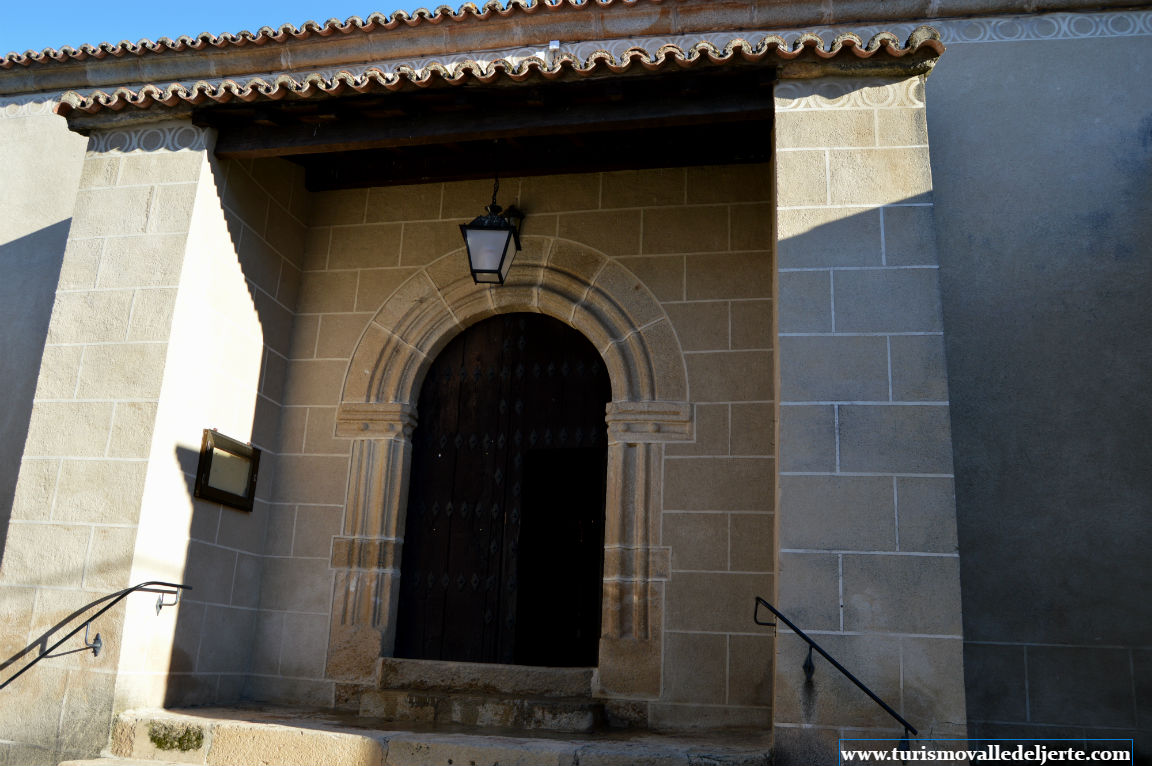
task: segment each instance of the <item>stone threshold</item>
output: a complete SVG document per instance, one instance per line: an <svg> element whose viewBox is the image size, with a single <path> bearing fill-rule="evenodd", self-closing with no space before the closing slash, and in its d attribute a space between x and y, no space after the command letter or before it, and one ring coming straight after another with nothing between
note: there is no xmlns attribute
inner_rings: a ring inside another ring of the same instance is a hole
<svg viewBox="0 0 1152 766"><path fill-rule="evenodd" d="M377 688L383 690L413 690L546 698L550 697L591 698L595 669L588 667L561 668L396 658L379 658L375 675Z"/></svg>

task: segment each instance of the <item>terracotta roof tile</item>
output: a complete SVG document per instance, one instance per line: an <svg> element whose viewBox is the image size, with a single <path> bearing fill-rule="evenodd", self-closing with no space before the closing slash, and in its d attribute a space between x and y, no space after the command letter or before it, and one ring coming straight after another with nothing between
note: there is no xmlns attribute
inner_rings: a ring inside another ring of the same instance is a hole
<svg viewBox="0 0 1152 766"><path fill-rule="evenodd" d="M602 49L580 58L566 51L539 56L492 53L492 58L460 57L341 69L333 72L285 73L190 83L149 84L134 88L122 87L109 92L98 90L83 95L74 91L64 94L56 111L62 115L154 107L199 106L219 103L308 98L420 88L441 84L457 85L469 82L491 83L501 79L519 82L534 77L550 80L623 72L638 67L647 71L743 61L783 66L793 62L844 63L869 61L931 63L944 49L937 31L924 25L914 30L904 46L893 33L879 33L866 42L852 33L841 34L828 45L816 34L802 34L789 42L779 35L765 34L754 42L737 36L721 47L707 40L681 45L665 41L651 51L636 41L626 50L615 53Z"/></svg>

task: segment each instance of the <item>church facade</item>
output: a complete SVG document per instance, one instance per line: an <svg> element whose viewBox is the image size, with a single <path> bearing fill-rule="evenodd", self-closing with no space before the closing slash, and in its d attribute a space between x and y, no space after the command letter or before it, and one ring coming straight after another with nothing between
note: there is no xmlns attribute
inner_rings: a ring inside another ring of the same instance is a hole
<svg viewBox="0 0 1152 766"><path fill-rule="evenodd" d="M172 609L134 593L91 624L105 648L47 658L1 691L0 732L7 763L55 763L112 747L124 711L257 704L339 711L386 722L743 736L782 763L833 762L839 737L971 737L1130 738L1147 758L1152 714L1152 610L1146 605L1149 481L1148 213L1152 102L1140 86L1151 65L1152 10L1059 2L1021 14L1009 4L848 5L636 0L449 9L146 44L8 55L0 67L0 262L7 406L0 457L0 645L9 675L86 619L108 594L149 580L189 585ZM260 450L251 510L203 497L197 485L206 428ZM474 282L460 230L492 204L520 210L519 249L502 285ZM819 656L757 600L770 602L895 710L892 717Z"/></svg>

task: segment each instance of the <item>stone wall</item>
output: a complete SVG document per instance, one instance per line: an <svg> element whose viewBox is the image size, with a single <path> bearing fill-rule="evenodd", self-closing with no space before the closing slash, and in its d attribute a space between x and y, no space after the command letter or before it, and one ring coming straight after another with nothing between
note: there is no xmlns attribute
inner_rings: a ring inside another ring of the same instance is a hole
<svg viewBox="0 0 1152 766"><path fill-rule="evenodd" d="M781 411L780 609L929 738L963 736L964 710L958 553L956 543L948 405L922 78L896 82L832 80L783 83L777 89L777 122ZM802 669L808 645L783 629L777 644L776 734L779 757L790 764L833 761L838 737L902 735L901 726L817 655L811 684Z"/></svg>
<svg viewBox="0 0 1152 766"><path fill-rule="evenodd" d="M299 279L308 197L299 168L276 158L252 163L212 161L210 182L203 186L203 218L198 216L172 336L181 340L182 355L172 360L171 388L165 388L167 438L156 438L153 459L169 468L162 478L171 494L182 488L187 498L194 481L201 430L210 427L262 449L256 501L250 513L200 500L193 500L183 536L171 540L173 558L185 560L184 577L194 589L182 603L171 655L171 668L159 696L169 705L186 705L234 701L243 695L256 644L256 609L262 596L265 538L278 467L277 450L285 369ZM153 533L171 537L171 530L163 520ZM162 545L155 538L146 545Z"/></svg>
<svg viewBox="0 0 1152 766"><path fill-rule="evenodd" d="M355 686L370 677L375 650L386 640L395 570L342 571L333 538L397 545L402 537L402 498L359 506L358 495L375 474L360 467L373 456L371 443L336 437L339 406L361 365L352 358L381 337L403 332L407 315L441 299L466 323L500 310L548 311L568 320L591 337L608 358L617 403L630 399L635 374L645 376L656 400L692 404L678 443L643 443L641 464L625 446L636 438L618 436L622 458L618 507L642 526L640 549L626 545L606 566L606 601L623 589L646 604L642 626L630 617L615 647L601 652L603 695L639 700L640 716L665 726L764 725L769 720L772 640L747 620L754 595L772 593L774 465L771 178L766 166L660 170L503 180L500 202L514 202L527 213L518 282L499 288L474 288L466 274L458 224L474 218L491 193L488 181L322 193L314 201L285 396L280 477L270 524L259 629L261 636L283 635L278 650L257 655L249 692L262 699L354 705ZM383 613L363 640L346 631L345 591L359 593L378 582L368 614ZM638 332L668 366L631 374L613 360ZM615 307L639 321L629 331L600 337L596 316ZM638 661L627 679L606 666L629 650ZM558 278L586 283L571 299L553 296ZM433 354L452 334L427 332L419 352ZM635 550L644 551L643 590L634 592ZM405 477L400 470L374 492L397 494ZM328 626L334 566L337 576L330 648ZM401 518L380 518L385 502L394 502ZM605 625L621 623L609 605ZM396 449L389 433L377 450ZM442 287L424 297L426 279ZM629 477L644 464L639 486Z"/></svg>
<svg viewBox="0 0 1152 766"><path fill-rule="evenodd" d="M258 599L259 566L246 566L240 548L263 546L263 519L257 514L225 518L217 508L192 507L191 486L203 427L214 426L245 440L252 432L262 368L280 369L266 363L264 343L276 343L271 321L253 305L248 274L268 267L269 252L249 248L241 260L235 254L243 238L235 221L230 232L221 207L222 171L210 159L212 135L184 123L161 123L141 129L96 133L89 142L55 292L0 573L11 652L34 640L46 647L97 609L107 594L144 580L194 581L194 596L157 616L154 597L133 595L92 624L105 646L98 658L83 652L44 662L9 687L3 729L11 763L54 763L65 757L91 756L104 744L114 710L188 699L182 671L229 670L242 678L248 663L220 659L235 648L250 646L252 621L237 614ZM267 193L253 203L225 193L226 204L255 221L267 219ZM237 698L242 684L223 685L215 675L208 692L198 689L197 702ZM220 554L205 562L189 544L208 525ZM215 613L204 603L227 604L234 611ZM278 412L263 417L275 435Z"/></svg>

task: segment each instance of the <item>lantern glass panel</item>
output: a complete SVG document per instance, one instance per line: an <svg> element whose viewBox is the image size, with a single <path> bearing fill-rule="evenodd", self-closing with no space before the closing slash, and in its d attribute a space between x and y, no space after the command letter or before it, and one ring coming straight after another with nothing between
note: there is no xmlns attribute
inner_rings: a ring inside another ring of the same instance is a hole
<svg viewBox="0 0 1152 766"><path fill-rule="evenodd" d="M467 232L468 249L473 271L499 272L511 237L511 231L504 229L475 229L469 228Z"/></svg>

